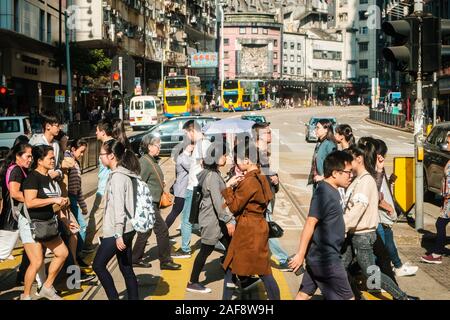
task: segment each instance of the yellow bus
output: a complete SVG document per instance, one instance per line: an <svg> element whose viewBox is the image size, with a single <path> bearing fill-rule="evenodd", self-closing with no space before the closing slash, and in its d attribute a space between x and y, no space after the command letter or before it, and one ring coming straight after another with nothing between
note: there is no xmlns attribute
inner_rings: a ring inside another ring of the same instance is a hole
<svg viewBox="0 0 450 320"><path fill-rule="evenodd" d="M263 108L268 108L267 93L267 86L265 82L261 80L258 83L258 100L260 108L265 109Z"/></svg>
<svg viewBox="0 0 450 320"><path fill-rule="evenodd" d="M201 95L201 82L199 77L191 76L171 76L165 77L164 86L164 116L168 117L168 118L176 116L187 116L200 113L203 111L200 99Z"/></svg>
<svg viewBox="0 0 450 320"><path fill-rule="evenodd" d="M240 80L224 80L222 88L222 104L224 112L229 111L233 109L237 111L242 109L242 89L240 85Z"/></svg>

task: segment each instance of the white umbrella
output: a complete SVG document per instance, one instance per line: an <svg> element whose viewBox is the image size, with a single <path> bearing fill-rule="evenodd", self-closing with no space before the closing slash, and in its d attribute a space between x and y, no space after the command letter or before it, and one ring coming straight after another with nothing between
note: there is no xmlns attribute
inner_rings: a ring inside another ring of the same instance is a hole
<svg viewBox="0 0 450 320"><path fill-rule="evenodd" d="M244 120L237 118L228 118L224 119L210 123L204 132L207 134L220 134L224 133L229 134L235 134L247 132L251 133L252 128L255 123L256 122L248 120Z"/></svg>

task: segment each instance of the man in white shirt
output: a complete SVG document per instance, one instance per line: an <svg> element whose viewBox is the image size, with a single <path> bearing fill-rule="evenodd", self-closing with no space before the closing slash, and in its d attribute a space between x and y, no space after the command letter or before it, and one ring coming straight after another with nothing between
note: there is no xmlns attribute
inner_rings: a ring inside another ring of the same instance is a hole
<svg viewBox="0 0 450 320"><path fill-rule="evenodd" d="M185 123L183 127L189 139L195 143L194 149L191 156L191 164L188 179L188 184L185 197L185 201L182 213L181 233L182 239L181 248L171 256L175 258L191 258L191 253L190 242L192 230L192 225L189 221L190 214L192 203L193 191L194 187L198 185L197 174L202 171L201 161L205 156L206 152L211 144L211 142L204 137L201 131L199 124L194 120L190 120Z"/></svg>

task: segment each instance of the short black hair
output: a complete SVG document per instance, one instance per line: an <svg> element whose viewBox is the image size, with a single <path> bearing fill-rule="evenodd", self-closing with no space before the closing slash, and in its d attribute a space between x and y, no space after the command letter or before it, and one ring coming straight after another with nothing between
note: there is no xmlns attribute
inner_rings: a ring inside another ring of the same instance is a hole
<svg viewBox="0 0 450 320"><path fill-rule="evenodd" d="M45 113L41 114L41 120L42 126L44 129L45 130L46 125L49 124L51 125L56 124L61 124L61 121L59 117L55 112L51 111L46 111Z"/></svg>
<svg viewBox="0 0 450 320"><path fill-rule="evenodd" d="M342 151L334 151L327 156L324 161L324 177L327 178L331 176L332 176L333 171L341 171L345 169L345 165L346 163L350 163L353 161L353 157L349 153Z"/></svg>
<svg viewBox="0 0 450 320"><path fill-rule="evenodd" d="M183 130L190 131L192 130L201 131L201 128L197 121L193 120L195 119L190 119L192 120L189 120L185 123L184 124L182 128Z"/></svg>
<svg viewBox="0 0 450 320"><path fill-rule="evenodd" d="M377 143L376 147L376 151L377 155L381 155L381 156L385 157L388 151L388 148L386 144L383 140L379 139L376 139L376 143Z"/></svg>

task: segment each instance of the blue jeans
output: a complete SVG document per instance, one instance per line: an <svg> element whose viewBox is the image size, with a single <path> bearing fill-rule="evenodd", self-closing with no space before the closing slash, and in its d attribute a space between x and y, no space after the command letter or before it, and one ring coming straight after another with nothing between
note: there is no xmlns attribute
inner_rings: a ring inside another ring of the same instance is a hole
<svg viewBox="0 0 450 320"><path fill-rule="evenodd" d="M77 200L77 196L76 196L69 194L69 198L70 202L71 210L80 226L80 230L78 236L77 253L81 252L83 248L86 237L87 224L79 206L78 205Z"/></svg>
<svg viewBox="0 0 450 320"><path fill-rule="evenodd" d="M369 274L372 268L376 267L375 259L376 259L373 251L373 247L377 237L375 231L362 234L354 234L352 237L352 243L357 261L365 278L369 280L379 280L381 288L388 292L390 294L397 300L406 300L407 296L394 282L392 279L380 271L376 274ZM350 264L352 259L352 246L348 246L346 251L342 257L344 265L347 269Z"/></svg>
<svg viewBox="0 0 450 320"><path fill-rule="evenodd" d="M378 233L382 240L385 245L386 249L387 250L395 268L399 268L403 265L402 264L400 257L399 257L397 248L394 241L393 230L389 227L383 227L383 225L379 223L377 230Z"/></svg>
<svg viewBox="0 0 450 320"><path fill-rule="evenodd" d="M181 234L182 240L181 247L182 251L187 252L191 252L190 244L192 229L192 225L189 221L189 219L192 203L193 194L193 190L191 190L187 189L186 192L185 196L185 200L182 213Z"/></svg>
<svg viewBox="0 0 450 320"><path fill-rule="evenodd" d="M278 238L269 238L269 248L271 252L276 258L279 262L280 264L284 264L288 262L288 257L289 259L288 253L282 248ZM269 221L273 221L273 217L271 213L266 214L266 220Z"/></svg>

